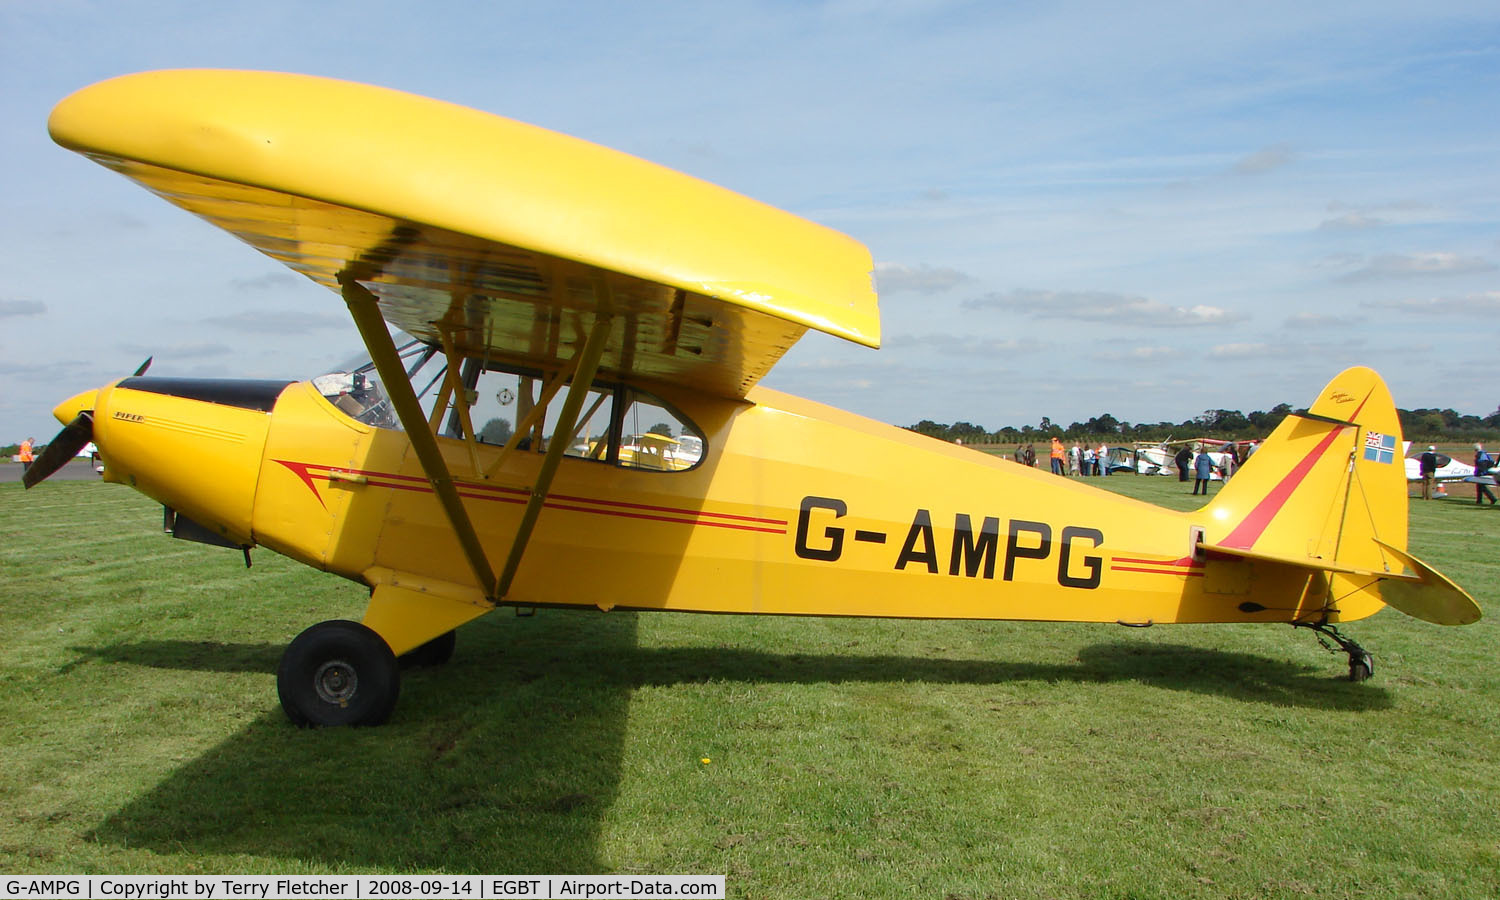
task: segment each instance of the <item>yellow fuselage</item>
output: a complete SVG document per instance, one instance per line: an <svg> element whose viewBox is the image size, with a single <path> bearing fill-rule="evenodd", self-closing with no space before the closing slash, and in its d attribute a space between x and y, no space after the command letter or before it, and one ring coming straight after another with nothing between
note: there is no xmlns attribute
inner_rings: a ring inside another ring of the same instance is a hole
<svg viewBox="0 0 1500 900"><path fill-rule="evenodd" d="M741 402L681 391L662 394L702 428L707 443L702 464L687 471L648 471L565 457L506 603L706 612L1149 623L1287 621L1305 618L1327 604L1327 580L1298 567L1195 555L1197 541L1216 542L1238 517L1169 511L770 390L757 389ZM131 380L90 395L108 480L127 483L236 543L257 544L377 589L368 619L399 653L492 607L475 585L449 525L403 432L360 424L333 407L308 383L263 387L264 409L131 388ZM477 476L462 441L439 441L490 558L504 558L543 457L539 453L515 452L490 480ZM1380 608L1375 597L1341 602L1337 619L1357 619ZM480 446L482 468L501 450Z"/></svg>

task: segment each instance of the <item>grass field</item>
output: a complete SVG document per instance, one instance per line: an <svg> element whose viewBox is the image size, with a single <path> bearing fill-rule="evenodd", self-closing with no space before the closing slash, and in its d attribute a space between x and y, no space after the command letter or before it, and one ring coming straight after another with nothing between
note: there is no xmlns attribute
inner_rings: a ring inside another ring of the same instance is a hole
<svg viewBox="0 0 1500 900"><path fill-rule="evenodd" d="M1500 687L1495 676L1496 619L1450 630L1386 612L1346 628L1377 656L1373 681L1347 683L1345 659L1286 626L1185 626L1130 630L1109 626L793 619L543 611L529 619L498 613L461 630L456 659L443 669L408 671L395 718L382 729L298 731L283 719L272 675L285 642L311 622L361 612L362 589L262 552L248 573L238 555L161 536L159 507L125 488L80 482L0 486L0 864L5 873L726 873L731 897L1143 898L1362 897L1500 897ZM1494 609L1500 608L1500 512L1453 500L1412 505L1413 548ZM1174 479L1115 476L1098 485L1183 509L1195 500Z"/></svg>

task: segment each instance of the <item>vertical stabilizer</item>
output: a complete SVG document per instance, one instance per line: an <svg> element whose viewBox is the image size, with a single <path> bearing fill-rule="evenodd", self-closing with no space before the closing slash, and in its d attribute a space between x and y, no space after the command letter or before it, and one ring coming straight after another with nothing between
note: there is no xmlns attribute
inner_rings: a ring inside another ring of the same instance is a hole
<svg viewBox="0 0 1500 900"><path fill-rule="evenodd" d="M1211 520L1219 526L1206 535L1211 543L1270 556L1383 571L1386 561L1374 539L1403 551L1406 547L1406 485L1402 460L1400 424L1388 388L1373 370L1356 366L1334 378L1304 414L1289 415L1210 504ZM1391 559L1398 573L1402 564Z"/></svg>
<svg viewBox="0 0 1500 900"><path fill-rule="evenodd" d="M1356 366L1333 378L1306 412L1288 416L1206 508L1205 544L1208 550L1287 563L1328 572L1327 616L1331 622L1369 615L1384 601L1411 615L1448 625L1476 621L1480 614L1472 599L1448 580L1407 554L1407 493L1399 418L1388 389L1375 371Z"/></svg>

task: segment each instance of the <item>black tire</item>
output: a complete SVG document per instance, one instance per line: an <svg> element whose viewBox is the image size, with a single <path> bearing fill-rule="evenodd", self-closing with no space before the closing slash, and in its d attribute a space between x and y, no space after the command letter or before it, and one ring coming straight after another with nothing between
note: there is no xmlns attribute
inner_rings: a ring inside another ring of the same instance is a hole
<svg viewBox="0 0 1500 900"><path fill-rule="evenodd" d="M423 667L445 665L452 657L456 644L456 631L451 630L399 656L398 663L404 667L414 666Z"/></svg>
<svg viewBox="0 0 1500 900"><path fill-rule="evenodd" d="M1369 679L1373 673L1373 662L1367 653L1351 659L1349 679L1352 682L1361 682Z"/></svg>
<svg viewBox="0 0 1500 900"><path fill-rule="evenodd" d="M382 637L362 624L344 620L328 620L306 629L289 644L278 667L277 679L279 699L288 718L298 727L372 726L383 724L391 715L399 694L399 673L396 659Z"/></svg>

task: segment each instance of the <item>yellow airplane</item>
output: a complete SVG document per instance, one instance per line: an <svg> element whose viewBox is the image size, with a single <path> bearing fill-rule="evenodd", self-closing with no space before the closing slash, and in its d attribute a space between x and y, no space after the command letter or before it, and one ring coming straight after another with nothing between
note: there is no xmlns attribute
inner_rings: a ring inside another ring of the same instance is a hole
<svg viewBox="0 0 1500 900"><path fill-rule="evenodd" d="M1280 622L1317 630L1348 653L1352 679L1370 675L1370 655L1335 628L1389 606L1430 622L1463 625L1481 616L1468 594L1406 552L1406 491L1396 410L1382 379L1364 367L1338 374L1305 413L1288 418L1238 476L1197 512L1166 511L756 385L809 327L875 348L881 335L869 251L852 239L744 197L606 148L484 113L381 88L297 75L214 70L150 72L101 82L63 100L49 119L53 137L342 295L371 360L306 381L231 381L132 376L62 402L54 412L67 426L52 447L97 441L109 481L127 484L164 504L175 535L245 549L259 545L371 588L364 620L316 623L291 641L277 671L283 709L297 725L375 725L391 715L399 690L398 656L436 664L452 654L455 628L499 606L563 606L762 614L1154 623ZM39 460L27 486L50 475L54 460Z"/></svg>

